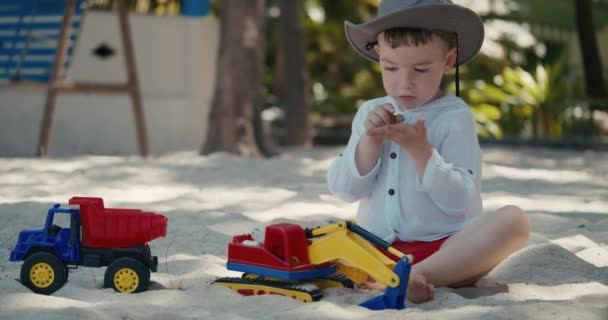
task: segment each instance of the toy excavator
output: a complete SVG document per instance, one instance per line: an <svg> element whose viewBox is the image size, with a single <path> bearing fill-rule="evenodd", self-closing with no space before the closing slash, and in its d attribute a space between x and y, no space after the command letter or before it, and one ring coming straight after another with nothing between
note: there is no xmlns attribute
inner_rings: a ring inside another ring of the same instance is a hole
<svg viewBox="0 0 608 320"><path fill-rule="evenodd" d="M283 223L267 226L263 244L256 242L250 234L235 236L229 245L227 269L244 273L241 278L225 277L216 280L211 284L225 286L243 295L251 295L274 294L287 296L305 302L318 301L323 295L322 290L331 287L346 287L353 288L367 281L369 276L388 287L385 293L364 302L360 305L373 310L404 309L412 261L412 255L405 255L392 247L388 243L351 221L343 221L338 223L311 229L305 229L295 224ZM377 247L382 248L400 259L396 263L384 255Z"/></svg>

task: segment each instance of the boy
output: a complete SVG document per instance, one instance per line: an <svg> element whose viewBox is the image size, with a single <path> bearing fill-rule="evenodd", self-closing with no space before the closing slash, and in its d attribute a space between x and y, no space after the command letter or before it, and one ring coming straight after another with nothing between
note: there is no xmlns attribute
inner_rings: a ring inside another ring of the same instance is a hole
<svg viewBox="0 0 608 320"><path fill-rule="evenodd" d="M328 185L331 192L347 201L359 201L357 223L392 244L397 249L414 257L407 299L418 303L433 299L436 286L460 287L473 284L509 255L519 249L528 238L530 229L526 213L516 206L504 206L492 214L483 214L480 189L482 158L476 135L473 115L464 101L451 94L444 94L439 87L442 78L455 64L458 77L458 66L470 60L479 50L483 41L484 31L482 21L473 11L444 0L382 0L375 19L359 26L345 21L346 36L356 51L367 58L380 63L386 97L368 101L361 106L353 121L351 137L343 154L331 164L328 174Z"/></svg>

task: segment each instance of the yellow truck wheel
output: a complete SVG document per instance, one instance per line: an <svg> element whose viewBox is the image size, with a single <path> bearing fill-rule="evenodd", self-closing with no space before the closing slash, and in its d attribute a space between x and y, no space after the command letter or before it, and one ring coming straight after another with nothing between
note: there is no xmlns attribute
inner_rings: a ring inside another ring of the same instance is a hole
<svg viewBox="0 0 608 320"><path fill-rule="evenodd" d="M136 293L144 291L148 288L149 280L148 267L136 259L132 258L119 258L111 263L106 270L104 278L104 286L107 288L114 288L115 291L123 293Z"/></svg>
<svg viewBox="0 0 608 320"><path fill-rule="evenodd" d="M67 270L65 265L56 255L46 252L37 252L26 258L21 268L21 283L36 293L49 295L61 288L66 281L67 277Z"/></svg>

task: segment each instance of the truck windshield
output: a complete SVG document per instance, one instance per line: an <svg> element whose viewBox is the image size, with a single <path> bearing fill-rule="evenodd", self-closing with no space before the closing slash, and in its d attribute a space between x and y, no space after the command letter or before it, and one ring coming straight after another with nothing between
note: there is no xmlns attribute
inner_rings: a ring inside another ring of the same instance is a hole
<svg viewBox="0 0 608 320"><path fill-rule="evenodd" d="M53 223L51 224L58 226L62 228L70 228L70 214L60 213L55 213L53 219Z"/></svg>

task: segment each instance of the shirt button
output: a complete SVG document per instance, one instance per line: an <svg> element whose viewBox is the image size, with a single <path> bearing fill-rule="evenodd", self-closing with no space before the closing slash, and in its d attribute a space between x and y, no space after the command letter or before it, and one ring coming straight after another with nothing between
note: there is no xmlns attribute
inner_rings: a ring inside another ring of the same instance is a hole
<svg viewBox="0 0 608 320"><path fill-rule="evenodd" d="M394 189L389 189L388 194L392 196L392 195L396 194L395 193Z"/></svg>
<svg viewBox="0 0 608 320"><path fill-rule="evenodd" d="M390 158L395 159L397 156L395 152L393 152L390 154Z"/></svg>

